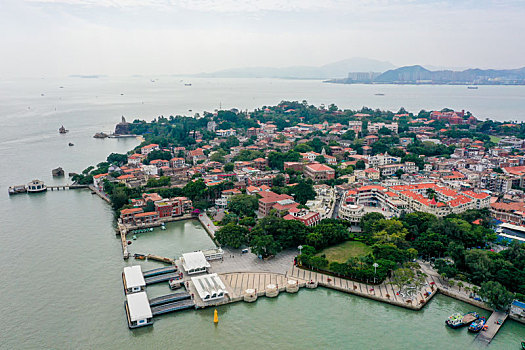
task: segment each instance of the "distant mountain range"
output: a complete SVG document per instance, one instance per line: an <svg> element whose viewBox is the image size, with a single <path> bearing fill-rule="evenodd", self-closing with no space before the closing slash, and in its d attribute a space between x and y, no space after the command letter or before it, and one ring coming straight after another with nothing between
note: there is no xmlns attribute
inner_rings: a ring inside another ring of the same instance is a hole
<svg viewBox="0 0 525 350"><path fill-rule="evenodd" d="M203 73L192 75L196 77L244 78L280 78L303 79L331 79L343 76L347 76L348 72L382 72L396 67L390 62L358 57L356 57L317 67L313 66L295 66L276 68L278 67L254 67L236 68L218 71L210 73Z"/></svg>
<svg viewBox="0 0 525 350"><path fill-rule="evenodd" d="M350 72L345 79L333 79L328 82L341 83L369 83L392 84L443 84L486 85L525 85L525 68L500 70L489 69L485 70L479 69L468 69L461 71L443 70L431 71L419 65L407 66L389 70L384 73L364 76Z"/></svg>

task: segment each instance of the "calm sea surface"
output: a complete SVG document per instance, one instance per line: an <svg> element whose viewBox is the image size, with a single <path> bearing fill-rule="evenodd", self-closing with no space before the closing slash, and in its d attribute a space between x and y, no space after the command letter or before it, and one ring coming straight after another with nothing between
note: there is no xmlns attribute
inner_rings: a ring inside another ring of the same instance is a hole
<svg viewBox="0 0 525 350"><path fill-rule="evenodd" d="M261 348L408 349L459 349L478 348L466 330L449 330L444 325L444 319L453 312L466 312L475 308L440 295L419 313L329 290L302 290L296 295L282 295L275 299L262 298L254 304L237 303L219 308L220 323L216 328L212 321L213 310L189 311L158 317L153 327L129 332L124 315L121 270L127 263L122 260L120 246L113 229L114 221L110 206L87 191L65 191L8 197L6 187L39 178L50 184L66 183L67 179L52 179L50 170L60 165L68 172L76 172L104 160L110 152L124 152L138 144L136 139L92 139L94 132L112 130L122 114L130 120L137 118L150 120L159 115L185 114L224 108L252 109L286 100L307 100L312 104L334 103L343 108L368 107L397 110L402 106L409 110L452 108L470 110L478 117L502 120L525 120L525 87L480 87L477 91L455 86L411 86L335 85L312 81L257 79L186 79L167 77L89 79L73 78L0 81L0 153L2 160L0 171L0 282L0 349L174 349L209 348L220 349ZM181 252L210 247L212 243L198 223L189 221L169 224L167 230L145 234L132 244L131 251L173 256L179 256ZM506 323L489 348L494 349L518 349L520 341L525 340L525 327L512 321ZM167 285L147 288L151 297L168 292ZM57 131L62 123L71 132L60 136ZM149 261L144 268L160 266Z"/></svg>

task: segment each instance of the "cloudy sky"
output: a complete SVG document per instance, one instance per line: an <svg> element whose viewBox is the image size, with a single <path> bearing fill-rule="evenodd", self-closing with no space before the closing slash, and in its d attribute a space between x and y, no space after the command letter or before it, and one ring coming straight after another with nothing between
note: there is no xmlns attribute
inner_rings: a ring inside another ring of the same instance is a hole
<svg viewBox="0 0 525 350"><path fill-rule="evenodd" d="M517 68L525 65L525 1L517 0L258 0L0 0L0 76L52 76L74 74L103 74L114 75L192 73L205 72L234 67L261 66L320 65L352 57L366 57L389 61L396 65L422 64L444 67Z"/></svg>

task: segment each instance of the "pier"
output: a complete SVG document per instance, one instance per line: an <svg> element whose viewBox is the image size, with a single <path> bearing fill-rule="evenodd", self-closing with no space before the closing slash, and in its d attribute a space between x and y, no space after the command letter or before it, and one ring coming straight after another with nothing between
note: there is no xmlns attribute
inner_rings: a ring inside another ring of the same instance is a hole
<svg viewBox="0 0 525 350"><path fill-rule="evenodd" d="M145 278L145 281L146 285L149 285L158 283L168 281L173 278L178 278L180 275L177 273L167 273L169 274L165 274L153 276Z"/></svg>
<svg viewBox="0 0 525 350"><path fill-rule="evenodd" d="M182 301L178 301L170 303L160 305L152 307L151 309L153 317L154 316L155 316L176 311L184 310L185 309L195 308L195 303L191 300L180 300Z"/></svg>
<svg viewBox="0 0 525 350"><path fill-rule="evenodd" d="M489 318L486 323L487 328L484 332L483 330L477 335L476 340L489 344L497 333L507 318L508 314L504 312L498 311L494 311Z"/></svg>
<svg viewBox="0 0 525 350"><path fill-rule="evenodd" d="M46 186L48 190L54 191L55 190L60 191L58 190L76 189L80 189L89 188L89 185L86 185L75 184L71 185L64 185L50 186Z"/></svg>
<svg viewBox="0 0 525 350"><path fill-rule="evenodd" d="M177 293L174 293L154 298L150 299L149 302L150 306L152 307L183 300L190 299L191 299L191 295L187 292L181 292Z"/></svg>
<svg viewBox="0 0 525 350"><path fill-rule="evenodd" d="M163 274L172 273L177 271L177 267L175 266L166 266L168 267L164 267L146 271L143 274L144 278L146 278Z"/></svg>

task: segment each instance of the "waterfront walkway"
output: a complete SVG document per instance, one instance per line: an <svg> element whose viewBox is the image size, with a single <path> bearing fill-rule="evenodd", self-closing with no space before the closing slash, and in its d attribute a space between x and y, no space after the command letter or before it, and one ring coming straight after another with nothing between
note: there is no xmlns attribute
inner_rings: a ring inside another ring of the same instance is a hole
<svg viewBox="0 0 525 350"><path fill-rule="evenodd" d="M213 240L215 241L215 233L218 229L218 228L208 216L204 211L203 213L199 214L198 218L204 228L212 239Z"/></svg>
<svg viewBox="0 0 525 350"><path fill-rule="evenodd" d="M390 279L385 280L382 284L374 285L362 283L309 270L303 269L293 266L288 276L303 280L316 282L321 286L369 298L406 308L417 310L421 309L437 292L437 288L432 288L429 282L425 285L411 297L403 297L397 294L393 285ZM426 292L431 293L425 297Z"/></svg>

